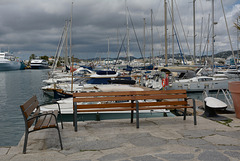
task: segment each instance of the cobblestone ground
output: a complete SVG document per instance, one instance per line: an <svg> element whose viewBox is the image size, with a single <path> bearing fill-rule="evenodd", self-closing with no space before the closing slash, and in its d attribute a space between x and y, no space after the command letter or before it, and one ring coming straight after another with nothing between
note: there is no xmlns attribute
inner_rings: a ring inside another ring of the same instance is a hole
<svg viewBox="0 0 240 161"><path fill-rule="evenodd" d="M56 129L44 130L30 134L27 150L27 154L22 154L23 138L17 147L0 147L0 160L12 160L10 161L21 160L27 161L34 160L70 160L89 161L94 160L103 161L107 160L136 161L177 161L182 160L217 161L236 161L240 160L240 120L236 119L234 115L230 114L225 116L234 120L228 124L221 123L200 117L197 117L198 125L193 125L193 120L190 116L184 121L182 117L154 118L140 119L140 128L136 129L135 124L131 124L129 120L112 120L93 122L78 122L79 131L75 133L71 123L64 123L64 128L61 132L64 150L60 150L60 147Z"/></svg>

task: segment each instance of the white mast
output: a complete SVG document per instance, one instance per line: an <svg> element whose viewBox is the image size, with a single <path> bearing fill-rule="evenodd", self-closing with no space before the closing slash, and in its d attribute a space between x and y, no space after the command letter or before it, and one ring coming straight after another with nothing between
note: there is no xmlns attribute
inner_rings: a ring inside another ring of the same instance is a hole
<svg viewBox="0 0 240 161"><path fill-rule="evenodd" d="M164 0L164 8L165 22L165 65L168 66L168 62L167 51L168 47L167 40L167 2L168 1Z"/></svg>
<svg viewBox="0 0 240 161"><path fill-rule="evenodd" d="M145 66L145 52L146 44L145 33L146 21L145 22L146 19L144 17L144 32L143 30L144 36L144 40L143 53L144 59L143 57L144 64L144 68Z"/></svg>
<svg viewBox="0 0 240 161"><path fill-rule="evenodd" d="M212 71L212 75L214 72L214 40L215 42L214 36L215 38L214 33L214 0L212 0L212 66L213 64Z"/></svg>
<svg viewBox="0 0 240 161"><path fill-rule="evenodd" d="M126 21L127 35L127 57L130 65L129 49L129 33L128 20L127 7L127 0L125 0L125 7L126 17Z"/></svg>
<svg viewBox="0 0 240 161"><path fill-rule="evenodd" d="M195 1L197 0L193 0L193 41L194 45L193 43L194 51L193 55L194 63L195 65L196 63L196 41L195 26Z"/></svg>
<svg viewBox="0 0 240 161"><path fill-rule="evenodd" d="M71 13L71 17L70 22L71 20L70 25L70 54L69 52L70 58L70 63L72 66L72 74L71 87L71 91L73 91L73 61L75 60L72 60L72 21L73 7L73 3L72 1Z"/></svg>
<svg viewBox="0 0 240 161"><path fill-rule="evenodd" d="M109 60L109 36L108 39L108 70L109 68L109 63L110 65Z"/></svg>
<svg viewBox="0 0 240 161"><path fill-rule="evenodd" d="M73 7L73 1L72 3L71 12L70 25L70 39L69 37L70 41L70 48L69 52L70 60L70 64L72 61L72 21Z"/></svg>
<svg viewBox="0 0 240 161"><path fill-rule="evenodd" d="M153 16L152 18L153 12L151 8L151 40L152 44L151 53L151 62L153 65L153 59L154 61L153 54L153 49L154 51L153 46Z"/></svg>
<svg viewBox="0 0 240 161"><path fill-rule="evenodd" d="M174 65L174 12L173 8L174 10L173 4L173 0L171 0L171 3L172 7L171 5L172 19L172 60L173 58L172 62L173 67Z"/></svg>
<svg viewBox="0 0 240 161"><path fill-rule="evenodd" d="M210 20L210 13L208 16L208 28L207 26L208 30L207 34L208 32L207 37L207 58L208 56L208 52L209 38L209 34L210 26L209 28Z"/></svg>
<svg viewBox="0 0 240 161"><path fill-rule="evenodd" d="M68 35L66 32L65 45L65 52L64 63L66 67L68 64ZM68 20L66 20L66 26L68 26Z"/></svg>

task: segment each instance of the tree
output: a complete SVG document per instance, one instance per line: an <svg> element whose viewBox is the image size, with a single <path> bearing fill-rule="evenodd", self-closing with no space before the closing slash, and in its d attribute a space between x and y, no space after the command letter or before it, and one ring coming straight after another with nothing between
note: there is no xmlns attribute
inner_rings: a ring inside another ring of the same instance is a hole
<svg viewBox="0 0 240 161"><path fill-rule="evenodd" d="M31 60L36 58L35 54L31 54L29 58L28 64L27 65L29 66L31 62Z"/></svg>
<svg viewBox="0 0 240 161"><path fill-rule="evenodd" d="M40 57L40 58L44 60L48 61L49 57L45 55Z"/></svg>

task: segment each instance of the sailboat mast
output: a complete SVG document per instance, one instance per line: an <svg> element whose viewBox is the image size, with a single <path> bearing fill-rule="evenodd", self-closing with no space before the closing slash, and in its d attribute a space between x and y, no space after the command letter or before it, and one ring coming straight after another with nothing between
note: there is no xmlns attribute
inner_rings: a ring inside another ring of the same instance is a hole
<svg viewBox="0 0 240 161"><path fill-rule="evenodd" d="M70 49L69 53L70 57L70 63L72 66L72 74L71 87L71 91L73 91L73 62L74 60L72 56L72 21L73 7L73 1L72 3L71 12L70 27Z"/></svg>
<svg viewBox="0 0 240 161"><path fill-rule="evenodd" d="M215 37L214 34L214 0L212 0L212 66L213 64L212 69L212 73L214 73L214 40L215 42L214 37Z"/></svg>
<svg viewBox="0 0 240 161"><path fill-rule="evenodd" d="M109 69L109 36L108 38L108 71Z"/></svg>
<svg viewBox="0 0 240 161"><path fill-rule="evenodd" d="M70 36L69 34L70 38L69 37L70 41L70 45L69 43L70 47L69 53L70 61L70 65L72 62L72 21L73 7L73 1L72 3L71 12L70 25Z"/></svg>
<svg viewBox="0 0 240 161"><path fill-rule="evenodd" d="M208 56L208 52L209 38L209 34L210 26L209 28L210 20L210 13L208 16L208 27L206 28L208 28L207 41L207 58Z"/></svg>
<svg viewBox="0 0 240 161"><path fill-rule="evenodd" d="M153 54L153 12L151 8L151 41L152 45L151 52L151 62L153 65L153 59L154 61Z"/></svg>
<svg viewBox="0 0 240 161"><path fill-rule="evenodd" d="M127 0L125 0L125 7L126 17L126 21L127 35L127 56L129 64L130 64L129 50L129 31L128 20L127 7Z"/></svg>
<svg viewBox="0 0 240 161"><path fill-rule="evenodd" d="M66 32L65 45L65 52L64 63L66 67L68 64L68 35ZM66 26L68 26L68 20L66 20Z"/></svg>
<svg viewBox="0 0 240 161"><path fill-rule="evenodd" d="M171 0L171 3L172 7L171 5L172 19L172 64L174 67L174 13L173 0Z"/></svg>
<svg viewBox="0 0 240 161"><path fill-rule="evenodd" d="M237 48L238 52L237 50L238 55L237 53L238 57L237 55L238 59L238 60L237 64L239 61L239 53L240 55L239 46L239 40L240 42L239 38L240 40L239 35L239 30L237 30ZM237 20L237 25L239 25L239 21L240 17L238 17Z"/></svg>
<svg viewBox="0 0 240 161"><path fill-rule="evenodd" d="M165 19L164 17L165 21L165 66L168 66L168 62L167 51L168 47L167 40L167 2L168 1L164 0L164 11Z"/></svg>
<svg viewBox="0 0 240 161"><path fill-rule="evenodd" d="M195 1L197 0L193 0L193 47L194 49L193 54L194 64L196 64L196 40L195 25Z"/></svg>
<svg viewBox="0 0 240 161"><path fill-rule="evenodd" d="M144 32L143 30L144 37L144 41L143 52L144 58L143 56L144 66L145 68L145 52L146 44L145 31L146 23L146 19L144 17Z"/></svg>

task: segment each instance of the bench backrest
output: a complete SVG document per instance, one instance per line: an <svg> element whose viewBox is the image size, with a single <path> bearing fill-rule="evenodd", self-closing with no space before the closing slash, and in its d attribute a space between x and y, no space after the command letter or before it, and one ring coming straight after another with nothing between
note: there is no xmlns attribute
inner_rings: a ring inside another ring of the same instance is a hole
<svg viewBox="0 0 240 161"><path fill-rule="evenodd" d="M31 116L35 116L39 114L40 112L39 103L36 96L34 95L33 97L28 100L22 105L20 105L22 113L23 114L26 126L26 127L30 128L34 122L35 120L36 119L31 119L30 120Z"/></svg>
<svg viewBox="0 0 240 161"><path fill-rule="evenodd" d="M106 92L84 93L73 93L73 104L78 106L77 107L78 111L83 112L92 112L101 111L95 108L105 108L105 110L101 110L102 111L111 111L111 107L113 112L117 110L121 111L126 110L130 110L136 106L137 105L133 102L136 100L140 101L141 100L148 100L150 99L160 101L158 102L151 102L139 103L139 106L153 106L174 105L172 106L181 105L187 105L187 100L186 102L187 95L186 90L168 90L164 91L135 91L113 92ZM164 99L166 99L169 101L165 102L159 102ZM91 102L91 104L84 104L84 102ZM125 108L119 108L117 109L113 107L115 107L127 107Z"/></svg>

